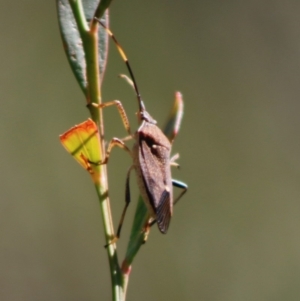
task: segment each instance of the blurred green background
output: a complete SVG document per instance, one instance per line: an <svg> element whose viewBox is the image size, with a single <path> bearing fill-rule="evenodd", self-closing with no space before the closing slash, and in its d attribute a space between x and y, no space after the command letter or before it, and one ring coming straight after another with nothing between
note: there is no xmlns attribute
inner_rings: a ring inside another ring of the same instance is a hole
<svg viewBox="0 0 300 301"><path fill-rule="evenodd" d="M300 300L300 184L299 102L300 88L300 1L161 1L115 0L111 7L111 27L128 54L148 110L163 126L177 89L183 93L185 102L184 121L172 151L180 153L181 170L174 172L174 177L188 183L189 191L176 207L169 233L164 237L154 226L148 241L135 260L129 285L128 300L195 300L215 301ZM98 201L90 177L60 145L58 135L89 117L83 95L73 76L62 47L54 1L27 0L15 2L2 1L0 5L1 39L0 56L1 135L0 228L0 300L10 301L111 300L110 281ZM112 44L103 90L104 100L121 99L135 129L137 104L131 89L116 75L127 70ZM120 150L114 150L109 164L110 192L116 225L123 207L125 175L130 163L130 157ZM125 131L115 109L105 109L106 138L125 136ZM124 255L138 192L133 178L133 201L126 218L122 239L118 242L120 260Z"/></svg>

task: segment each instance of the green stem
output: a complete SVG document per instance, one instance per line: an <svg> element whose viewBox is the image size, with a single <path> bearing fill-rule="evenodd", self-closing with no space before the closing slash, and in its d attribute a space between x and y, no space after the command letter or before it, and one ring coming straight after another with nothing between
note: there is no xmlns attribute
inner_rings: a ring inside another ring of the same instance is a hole
<svg viewBox="0 0 300 301"><path fill-rule="evenodd" d="M98 27L95 21L91 21L91 30L86 21L81 1L79 0L69 0L81 37L86 58L86 73L88 86L87 89L87 103L101 103L101 98L100 79L98 59ZM107 250L111 276L113 301L123 301L125 300L122 275L118 261L116 246L115 244L109 244L111 240L114 236L114 232L108 192L107 172L106 165L100 165L100 175L99 184L95 184L96 191L99 199L103 223L106 243L108 245ZM89 109L93 120L98 126L101 140L101 152L105 157L104 132L102 110L99 110L89 105ZM101 14L105 13L102 7ZM98 6L97 13L99 10Z"/></svg>

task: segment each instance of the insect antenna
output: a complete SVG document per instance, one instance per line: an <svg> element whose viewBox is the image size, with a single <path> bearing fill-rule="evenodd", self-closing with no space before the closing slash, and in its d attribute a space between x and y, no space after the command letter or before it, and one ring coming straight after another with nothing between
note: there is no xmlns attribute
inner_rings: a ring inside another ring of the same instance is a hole
<svg viewBox="0 0 300 301"><path fill-rule="evenodd" d="M106 25L100 21L101 20L95 17L95 21L96 19L100 25L106 30L108 34L112 39L116 45L117 49L126 65L133 83L134 89L135 90L139 106L139 111L141 112L145 111L145 107L140 95L138 87L132 70L128 59L122 47L114 35Z"/></svg>

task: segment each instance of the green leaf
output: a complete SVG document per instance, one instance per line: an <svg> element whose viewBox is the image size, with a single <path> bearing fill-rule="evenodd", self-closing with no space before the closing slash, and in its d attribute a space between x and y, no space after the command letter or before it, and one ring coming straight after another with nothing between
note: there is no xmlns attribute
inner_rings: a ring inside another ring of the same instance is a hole
<svg viewBox="0 0 300 301"><path fill-rule="evenodd" d="M60 140L65 148L74 158L81 166L89 172L92 177L94 183L99 183L99 165L90 163L91 162L97 163L101 161L100 138L97 126L90 118L88 120L78 125L76 125L66 132L60 136Z"/></svg>
<svg viewBox="0 0 300 301"><path fill-rule="evenodd" d="M182 95L180 92L176 92L175 95L175 100L169 116L165 125L164 130L165 135L169 138L170 142L173 142L178 133L180 128L183 115L183 102Z"/></svg>
<svg viewBox="0 0 300 301"><path fill-rule="evenodd" d="M133 260L145 240L145 234L142 230L147 221L148 215L148 210L141 196L139 196L138 201L131 232L125 258L122 264L122 269L123 273L125 273L129 270Z"/></svg>
<svg viewBox="0 0 300 301"><path fill-rule="evenodd" d="M99 8L102 7L101 13L103 14L110 2L111 1L103 0L99 6L99 0L83 0L81 7L81 2L77 0L77 5L73 4L78 10L77 12L80 17L76 18L75 17L69 0L57 0L57 7L60 30L66 54L72 70L83 92L87 97L87 82L85 52L82 39L83 34L88 33L89 29L88 23L94 18L96 10L99 11ZM98 45L99 67L101 81L102 81L106 66L108 45L108 37L107 32L100 25L98 28ZM108 12L106 12L101 19L104 24L108 24ZM81 8L83 11L83 16L79 13Z"/></svg>

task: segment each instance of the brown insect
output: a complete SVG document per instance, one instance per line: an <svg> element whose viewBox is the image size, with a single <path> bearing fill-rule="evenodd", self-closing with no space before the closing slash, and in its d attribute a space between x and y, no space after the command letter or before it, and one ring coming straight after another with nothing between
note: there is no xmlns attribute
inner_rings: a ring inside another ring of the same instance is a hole
<svg viewBox="0 0 300 301"><path fill-rule="evenodd" d="M135 169L137 176L137 180L141 195L148 209L150 218L145 228L146 231L152 224L156 222L161 233L166 233L168 229L173 212L173 204L177 202L187 190L187 185L179 181L172 180L171 173L171 165L178 166L175 162L178 156L177 154L170 159L171 149L171 143L165 135L157 125L155 121L146 110L140 94L131 68L125 53L113 34L99 19L96 19L106 30L115 43L119 52L127 66L131 79L124 75L122 75L130 84L134 88L138 100L139 108L137 115L140 125L137 131L132 135L128 119L124 109L120 101L116 100L98 105L93 103L92 105L102 109L109 106L115 105L120 113L123 123L129 136L123 139L114 138L109 142L105 159L98 164L107 164L112 148L118 146L127 151L133 157L133 165L128 169L126 180L125 205L120 221L115 240L120 236L121 229L127 208L130 202L130 189L129 182L131 170ZM173 201L173 190L172 185L183 189L177 198ZM133 138L135 141L132 151L125 145L125 141Z"/></svg>

